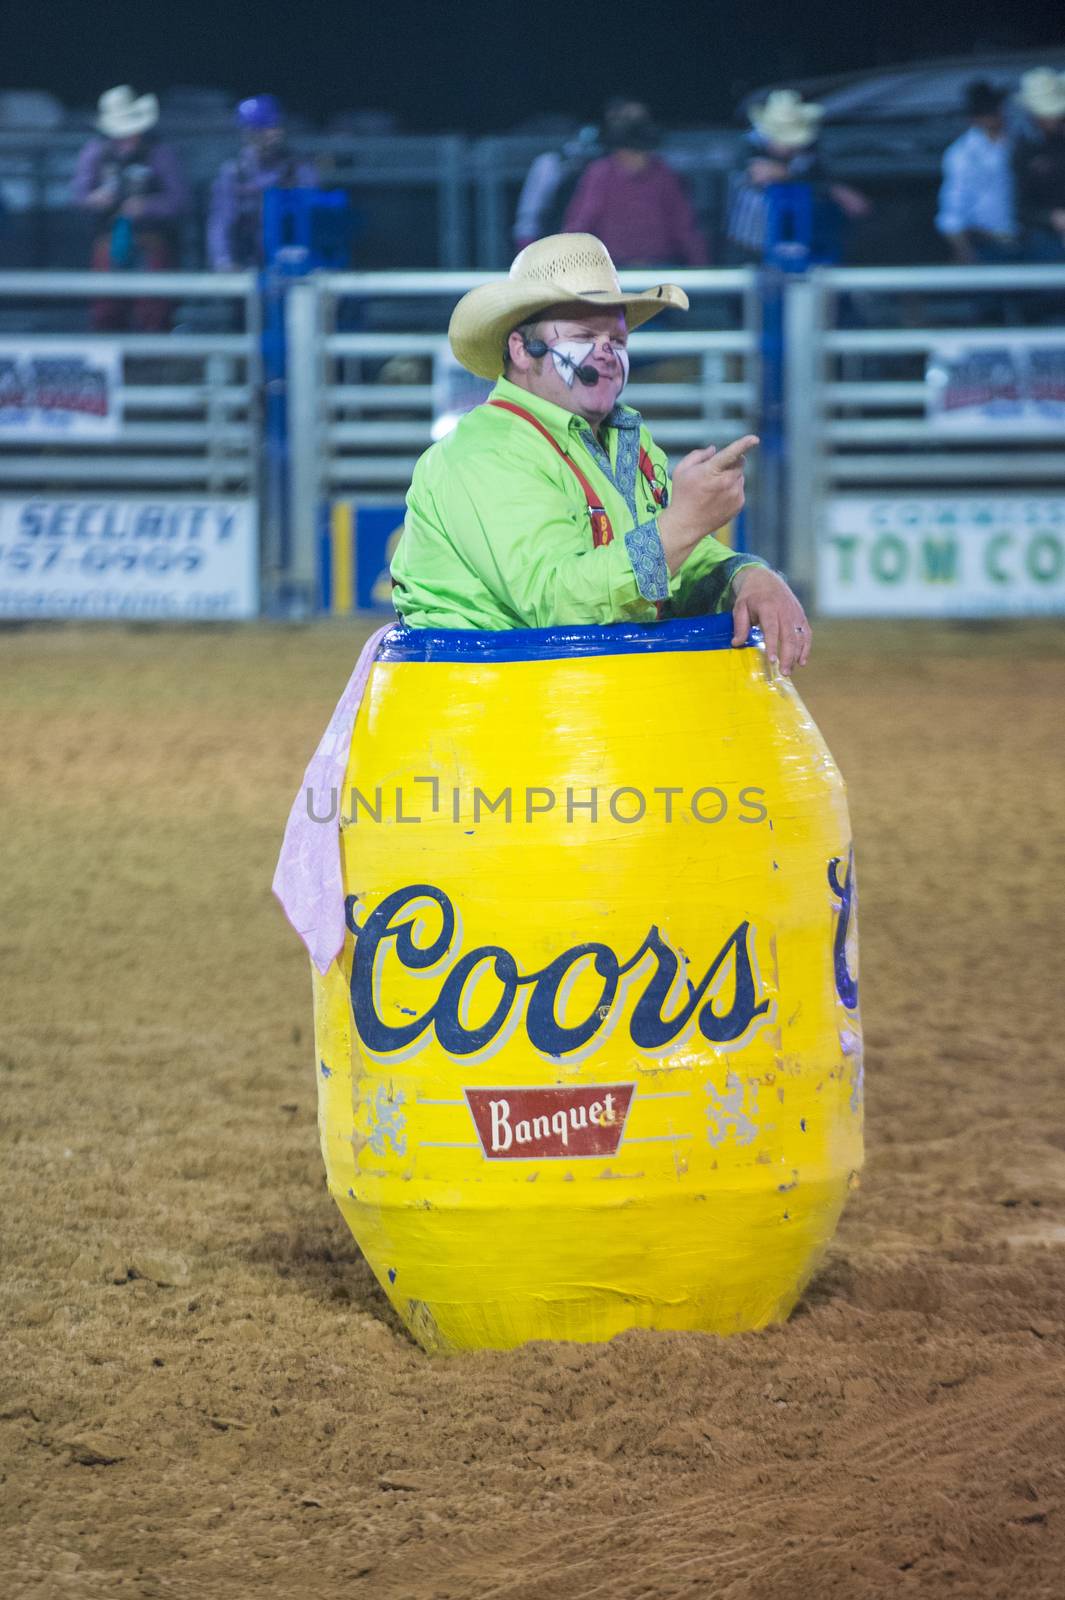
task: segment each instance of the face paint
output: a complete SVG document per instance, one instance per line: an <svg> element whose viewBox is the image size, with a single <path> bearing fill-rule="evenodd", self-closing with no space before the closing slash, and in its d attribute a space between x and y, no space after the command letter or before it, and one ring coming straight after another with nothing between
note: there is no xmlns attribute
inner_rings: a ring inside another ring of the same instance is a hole
<svg viewBox="0 0 1065 1600"><path fill-rule="evenodd" d="M596 344L569 340L558 340L550 349L556 371L568 387L572 388L576 377L575 368L582 365L594 351Z"/></svg>
<svg viewBox="0 0 1065 1600"><path fill-rule="evenodd" d="M555 369L568 387L572 388L576 378L575 368L587 362L595 350L597 344L570 340L558 340L550 347ZM625 388L629 375L629 358L627 349L620 345L613 345L613 350L621 369L621 389Z"/></svg>

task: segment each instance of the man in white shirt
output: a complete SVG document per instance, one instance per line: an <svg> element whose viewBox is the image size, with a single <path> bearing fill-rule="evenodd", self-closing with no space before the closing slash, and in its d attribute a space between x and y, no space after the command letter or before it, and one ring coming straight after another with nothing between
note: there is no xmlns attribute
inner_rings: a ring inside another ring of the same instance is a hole
<svg viewBox="0 0 1065 1600"><path fill-rule="evenodd" d="M971 126L945 150L943 161L943 178L935 227L949 242L956 260L962 264L1007 262L1018 258L1018 248L1011 150L1004 113L1005 92L985 81L977 81L968 86L965 107Z"/></svg>

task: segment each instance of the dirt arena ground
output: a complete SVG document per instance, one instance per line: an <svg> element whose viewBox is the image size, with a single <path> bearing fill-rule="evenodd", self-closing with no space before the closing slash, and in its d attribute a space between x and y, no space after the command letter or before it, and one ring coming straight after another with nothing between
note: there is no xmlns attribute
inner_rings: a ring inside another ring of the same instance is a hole
<svg viewBox="0 0 1065 1600"><path fill-rule="evenodd" d="M3 1270L0 1370L0 1592L9 1597L124 1596L377 1600L635 1600L639 1597L812 1600L916 1594L972 1600L1061 1600L1065 1562L1065 1110L1063 635L1051 627L824 627L800 688L849 780L861 885L863 1005L868 1039L867 1166L827 1264L788 1326L733 1339L632 1334L603 1346L542 1346L450 1359L427 1359L400 1331L326 1193L317 1141L307 962L268 892L285 812L362 637L351 629L31 629L0 632L3 808L0 1236Z"/></svg>

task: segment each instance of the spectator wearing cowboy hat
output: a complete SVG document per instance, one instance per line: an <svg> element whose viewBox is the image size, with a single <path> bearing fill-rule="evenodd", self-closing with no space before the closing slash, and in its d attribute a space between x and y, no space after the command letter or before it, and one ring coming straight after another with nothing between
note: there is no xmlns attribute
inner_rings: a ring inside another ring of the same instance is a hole
<svg viewBox="0 0 1065 1600"><path fill-rule="evenodd" d="M1013 158L1018 223L1021 231L1021 252L1026 261L1046 263L1065 262L1065 75L1048 68L1037 68L1023 74L1017 98L1030 120L1029 128L1016 141Z"/></svg>
<svg viewBox="0 0 1065 1600"><path fill-rule="evenodd" d="M588 165L602 155L600 130L597 125L589 123L580 127L556 148L545 151L535 157L529 168L518 198L513 233L515 247L519 250L535 240L559 229L581 178Z"/></svg>
<svg viewBox="0 0 1065 1600"><path fill-rule="evenodd" d="M945 150L936 226L949 244L957 261L963 264L992 264L1016 261L1019 256L1010 145L1003 108L1006 91L983 80L971 82L966 92L965 110L971 126Z"/></svg>
<svg viewBox="0 0 1065 1600"><path fill-rule="evenodd" d="M288 145L284 114L281 105L273 94L260 94L239 102L234 119L243 136L240 153L223 165L213 183L207 228L208 259L213 270L225 271L259 267L263 262L262 199L266 188L316 187L319 175L313 162L300 159Z"/></svg>
<svg viewBox="0 0 1065 1600"><path fill-rule="evenodd" d="M97 127L101 136L88 142L80 152L73 182L73 198L78 207L91 215L95 225L91 262L94 271L165 271L177 265L177 222L188 209L189 195L175 152L152 135L160 112L155 95L137 96L128 85L107 90L99 99ZM168 329L172 310L168 301L153 297L133 300L99 300L90 308L93 328L114 331L130 328L143 332L159 332Z"/></svg>
<svg viewBox="0 0 1065 1600"><path fill-rule="evenodd" d="M863 218L872 210L868 198L856 189L830 180L818 148L820 125L824 112L822 105L805 101L795 90L773 90L764 102L751 108L752 131L749 136L753 151L742 172L733 179L726 231L734 256L745 262L764 260L770 230L769 189L775 185L808 184L813 191L811 253L817 260L836 260L842 253L841 230L846 220Z"/></svg>
<svg viewBox="0 0 1065 1600"><path fill-rule="evenodd" d="M735 553L713 537L742 507L744 456L759 440L747 435L718 452L710 447L689 452L670 479L667 460L634 410L619 403L629 369L628 333L669 307L688 309L684 290L665 282L641 293L623 292L605 244L591 235L566 233L537 240L516 256L507 279L473 288L455 307L448 330L452 352L467 371L496 383L489 397L419 459L408 496L404 530L391 566L395 608L412 627L499 630L567 624L652 623L661 618L734 609L735 643L745 640L752 623L762 627L770 654L785 673L806 660L811 635L802 607L785 582L758 557Z"/></svg>
<svg viewBox="0 0 1065 1600"><path fill-rule="evenodd" d="M646 106L639 102L619 100L607 105L603 128L603 141L609 153L591 162L585 168L565 214L563 230L576 233L591 232L601 239L618 266L624 269L675 265L704 266L708 261L707 245L695 222L692 206L677 173L655 153L661 136Z"/></svg>

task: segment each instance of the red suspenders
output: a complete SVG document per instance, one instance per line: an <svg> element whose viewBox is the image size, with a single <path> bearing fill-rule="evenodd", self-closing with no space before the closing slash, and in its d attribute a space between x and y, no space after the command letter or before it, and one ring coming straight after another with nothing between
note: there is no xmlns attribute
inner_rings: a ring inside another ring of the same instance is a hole
<svg viewBox="0 0 1065 1600"><path fill-rule="evenodd" d="M583 471L564 451L546 427L529 411L509 401L494 399L486 403L517 414L538 430L565 462L580 483L587 501L595 547L610 544L614 535L609 517ZM656 504L660 506L664 503L664 492L656 482L653 465L646 450L641 444L639 455L639 468L649 485Z"/></svg>

